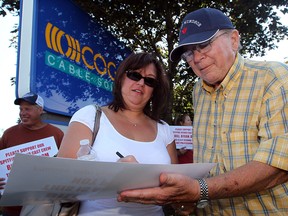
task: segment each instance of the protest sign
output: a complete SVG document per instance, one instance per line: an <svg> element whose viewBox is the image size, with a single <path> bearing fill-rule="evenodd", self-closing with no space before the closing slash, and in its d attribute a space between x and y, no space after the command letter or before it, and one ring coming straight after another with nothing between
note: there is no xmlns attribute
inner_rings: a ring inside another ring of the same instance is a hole
<svg viewBox="0 0 288 216"><path fill-rule="evenodd" d="M53 157L58 152L58 148L56 144L55 140L53 136L46 138L26 143L8 148L1 150L0 151L0 177L6 178L7 181L12 165L16 153L28 154L42 156L46 156Z"/></svg>
<svg viewBox="0 0 288 216"><path fill-rule="evenodd" d="M180 149L184 147L187 149L193 149L192 131L192 126L170 126L172 131L173 131L175 141L177 150L178 149Z"/></svg>

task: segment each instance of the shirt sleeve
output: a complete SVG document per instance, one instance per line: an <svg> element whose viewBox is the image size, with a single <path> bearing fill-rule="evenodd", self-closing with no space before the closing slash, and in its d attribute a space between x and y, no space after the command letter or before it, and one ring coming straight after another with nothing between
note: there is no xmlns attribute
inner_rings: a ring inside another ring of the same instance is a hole
<svg viewBox="0 0 288 216"><path fill-rule="evenodd" d="M170 127L166 122L162 121L163 124L158 123L161 129L163 138L164 140L165 145L167 146L173 142L174 140L174 135Z"/></svg>
<svg viewBox="0 0 288 216"><path fill-rule="evenodd" d="M93 131L95 115L96 114L96 110L94 105L88 105L84 107L75 112L70 121L69 124L73 122L78 122L83 124L88 127L91 131Z"/></svg>
<svg viewBox="0 0 288 216"><path fill-rule="evenodd" d="M287 99L288 95L288 85L287 68L281 67L278 65L274 65L273 69L277 69L278 77L273 79L273 85L269 85L266 90L264 96L264 100L260 110L260 115L259 130L258 137L260 137L260 144L255 155L253 159L260 162L266 163L270 165L288 171L288 103Z"/></svg>

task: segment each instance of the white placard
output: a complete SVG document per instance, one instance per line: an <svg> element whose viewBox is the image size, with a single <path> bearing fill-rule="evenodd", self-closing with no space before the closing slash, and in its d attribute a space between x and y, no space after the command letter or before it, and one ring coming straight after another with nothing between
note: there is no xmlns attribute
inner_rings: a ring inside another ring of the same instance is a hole
<svg viewBox="0 0 288 216"><path fill-rule="evenodd" d="M187 149L193 149L192 131L192 126L170 126L170 127L173 132L176 145L176 148L179 149L183 148L184 147Z"/></svg>
<svg viewBox="0 0 288 216"><path fill-rule="evenodd" d="M37 155L42 156L46 156L53 157L58 152L58 148L56 144L55 140L53 136L42 139L38 140L37 140L19 145L8 148L1 150L0 151L0 177L6 178L6 182L9 175L15 155L16 153L27 154Z"/></svg>
<svg viewBox="0 0 288 216"><path fill-rule="evenodd" d="M173 164L166 165L162 164L145 164L131 163L107 162L87 161L63 158L34 156L35 155L16 154L12 169L2 197L0 201L0 206L9 206L33 204L49 203L59 201L88 200L93 200L101 198L117 198L117 192L127 189L132 189L159 186L159 175L163 172L170 172L184 174L194 178L202 178L206 176L210 170L216 164L209 163Z"/></svg>

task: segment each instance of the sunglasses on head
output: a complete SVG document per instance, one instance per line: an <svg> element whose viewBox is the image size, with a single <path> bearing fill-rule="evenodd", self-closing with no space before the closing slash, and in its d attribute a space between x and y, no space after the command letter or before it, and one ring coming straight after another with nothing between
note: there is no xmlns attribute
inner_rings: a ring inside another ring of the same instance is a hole
<svg viewBox="0 0 288 216"><path fill-rule="evenodd" d="M128 78L134 81L139 81L143 78L144 80L145 85L146 85L153 88L156 87L157 83L158 83L157 80L151 77L144 77L138 72L130 70L125 72L127 73L126 74Z"/></svg>

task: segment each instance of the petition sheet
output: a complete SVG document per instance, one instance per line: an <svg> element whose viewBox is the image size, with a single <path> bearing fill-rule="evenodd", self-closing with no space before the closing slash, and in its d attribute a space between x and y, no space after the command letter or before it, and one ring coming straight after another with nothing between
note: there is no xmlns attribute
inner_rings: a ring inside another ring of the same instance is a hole
<svg viewBox="0 0 288 216"><path fill-rule="evenodd" d="M85 161L63 158L47 157L21 154L16 154L10 175L2 197L0 201L0 206L6 206L49 203L57 201L92 200L102 198L116 198L118 192L127 189L151 187L159 185L159 177L160 173L165 172L181 173L196 178L201 178L206 176L210 170L215 164L211 163L172 164L171 165L126 163L110 162Z"/></svg>

